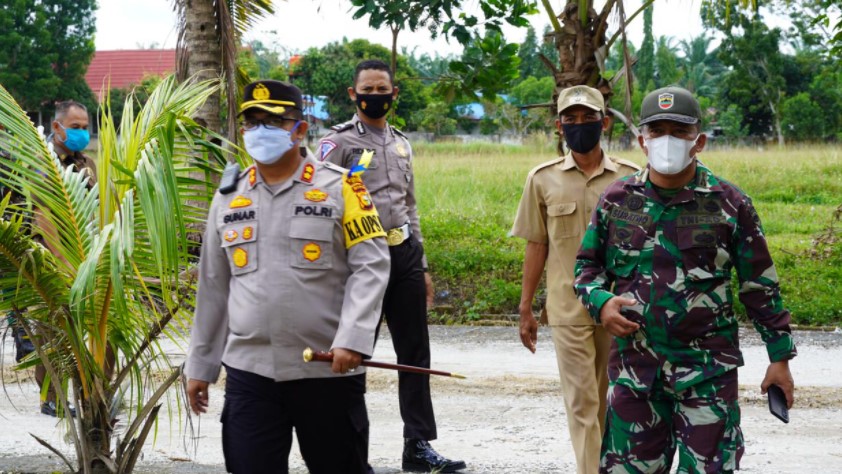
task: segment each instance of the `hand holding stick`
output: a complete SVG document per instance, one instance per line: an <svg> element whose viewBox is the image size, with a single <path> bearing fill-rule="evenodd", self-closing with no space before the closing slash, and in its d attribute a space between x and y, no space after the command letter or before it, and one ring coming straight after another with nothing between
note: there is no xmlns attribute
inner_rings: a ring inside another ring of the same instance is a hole
<svg viewBox="0 0 842 474"><path fill-rule="evenodd" d="M388 369L400 371L424 374L433 375L437 375L461 379L467 378L460 374L418 367L399 364L393 364L363 359L361 365L369 367ZM303 357L305 362L315 361L328 362L332 362L333 358L333 354L329 352L317 352L308 347L303 351Z"/></svg>

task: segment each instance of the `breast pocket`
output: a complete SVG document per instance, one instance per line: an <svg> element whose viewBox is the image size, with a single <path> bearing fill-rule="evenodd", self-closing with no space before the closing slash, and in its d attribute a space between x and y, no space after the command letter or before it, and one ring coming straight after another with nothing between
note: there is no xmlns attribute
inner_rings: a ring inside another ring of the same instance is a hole
<svg viewBox="0 0 842 474"><path fill-rule="evenodd" d="M334 220L323 218L293 218L290 227L290 233L291 267L306 269L332 269L333 253L333 242Z"/></svg>
<svg viewBox="0 0 842 474"><path fill-rule="evenodd" d="M258 270L258 250L257 246L258 236L257 220L245 223L228 225L222 228L221 237L221 247L225 250L232 275L237 276L244 275Z"/></svg>
<svg viewBox="0 0 842 474"><path fill-rule="evenodd" d="M642 251L647 237L647 233L645 229L641 227L633 225L622 225L615 222L611 222L608 227L608 244L606 248L606 268L612 273L619 277L625 278L631 276L639 265Z"/></svg>
<svg viewBox="0 0 842 474"><path fill-rule="evenodd" d="M577 211L577 202L566 202L564 203L551 204L547 206L548 224L548 229L551 241L554 237L559 238L568 238L579 234L579 217Z"/></svg>
<svg viewBox="0 0 842 474"><path fill-rule="evenodd" d="M705 227L678 227L677 232L677 246L680 251L682 264L688 281L695 282L712 279L722 279L730 277L730 255L728 251L729 229L728 225L716 225Z"/></svg>

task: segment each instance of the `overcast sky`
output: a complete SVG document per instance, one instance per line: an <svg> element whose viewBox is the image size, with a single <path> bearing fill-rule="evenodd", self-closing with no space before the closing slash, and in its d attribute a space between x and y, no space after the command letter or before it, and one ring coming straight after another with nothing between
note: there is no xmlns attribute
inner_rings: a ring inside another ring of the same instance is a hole
<svg viewBox="0 0 842 474"><path fill-rule="evenodd" d="M369 29L367 19L353 20L349 11L351 7L349 0L276 0L276 15L261 22L246 38L258 39L268 46L293 52L302 52L311 47L318 47L345 37L349 39L364 38L391 48L391 34L387 28L376 31ZM98 0L96 46L98 50L133 49L154 45L165 48L173 48L177 38L172 0ZM702 31L699 11L701 0L658 0L655 4L653 31L655 36L669 35L679 40L699 35ZM454 40L451 45L442 40L432 41L424 31L418 33L402 32L399 37L399 47L417 48L416 53L460 54L461 49ZM638 45L642 37L642 17L638 17L629 30L629 40ZM539 34L549 22L543 10L530 18L530 22ZM509 41L522 42L526 29L506 29L506 36ZM640 4L640 0L626 0L627 15L631 15ZM562 0L549 0L556 8L560 8ZM611 17L610 21L616 25L616 17ZM477 3L473 0L466 3L470 5Z"/></svg>

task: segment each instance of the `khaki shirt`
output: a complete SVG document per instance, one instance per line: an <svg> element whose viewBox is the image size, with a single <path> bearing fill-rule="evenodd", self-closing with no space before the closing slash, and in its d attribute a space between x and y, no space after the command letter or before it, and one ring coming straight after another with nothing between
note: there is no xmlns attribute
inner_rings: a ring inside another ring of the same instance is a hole
<svg viewBox="0 0 842 474"><path fill-rule="evenodd" d="M212 201L201 258L196 310L185 372L189 378L212 382L217 380L221 363L279 381L309 378L336 377L329 363L303 361L302 353L307 346L318 351L344 347L370 357L373 351L375 328L381 313L381 303L389 277L390 264L388 248L371 199L359 178L347 178L347 171L332 164L318 162L309 154L295 174L275 191L265 184L256 168L252 167L242 173L235 191L225 195L217 193Z"/></svg>
<svg viewBox="0 0 842 474"><path fill-rule="evenodd" d="M541 164L529 172L511 234L531 242L548 245L547 270L547 282L548 294L546 306L549 325L593 325L594 321L577 299L573 286L576 255L589 221L600 195L611 182L637 171L639 167L632 162L604 155L598 170L589 178L578 168L572 154Z"/></svg>
<svg viewBox="0 0 842 474"><path fill-rule="evenodd" d="M412 167L412 149L406 137L399 131L389 125L385 130L382 138L372 131L355 115L351 121L333 127L333 131L321 140L317 149L317 157L323 161L327 160L345 168L351 168L358 163L360 157L365 150L374 150L374 155L366 171L362 174L362 178L373 199L378 210L383 227L387 230L401 226L408 222L411 224L412 233L418 241L423 241L417 210Z"/></svg>

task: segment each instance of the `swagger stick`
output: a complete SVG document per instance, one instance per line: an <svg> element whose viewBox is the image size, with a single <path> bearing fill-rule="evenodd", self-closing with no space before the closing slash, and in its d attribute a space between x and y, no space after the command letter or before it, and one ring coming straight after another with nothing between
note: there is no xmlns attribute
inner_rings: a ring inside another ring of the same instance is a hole
<svg viewBox="0 0 842 474"><path fill-rule="evenodd" d="M388 369L400 371L424 374L445 376L460 379L465 379L465 376L455 373L429 369L419 367L400 364L394 364L363 359L361 365L369 367ZM333 362L333 354L329 352L317 352L308 347L303 351L303 358L305 362L315 361L328 362Z"/></svg>

